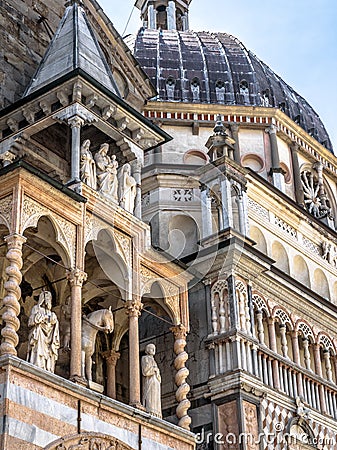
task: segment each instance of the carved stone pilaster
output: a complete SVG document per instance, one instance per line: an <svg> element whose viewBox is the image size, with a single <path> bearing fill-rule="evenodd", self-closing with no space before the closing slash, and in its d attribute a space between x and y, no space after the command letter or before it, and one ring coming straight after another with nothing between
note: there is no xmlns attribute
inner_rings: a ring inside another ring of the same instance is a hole
<svg viewBox="0 0 337 450"><path fill-rule="evenodd" d="M187 330L183 325L178 325L170 329L173 332L175 340L174 345L174 351L176 355L174 363L175 369L176 369L175 382L178 388L176 392L176 399L179 403L176 409L176 414L179 420L178 425L185 429L190 430L191 419L187 412L191 405L190 401L186 398L190 390L190 387L186 381L190 371L186 368L185 364L188 359L188 355L185 350Z"/></svg>
<svg viewBox="0 0 337 450"><path fill-rule="evenodd" d="M5 325L1 332L2 338L0 349L0 355L17 355L16 347L18 344L19 340L17 332L20 326L18 318L20 311L20 306L19 302L21 295L20 282L21 284L22 278L21 269L23 264L22 255L22 245L26 242L26 238L23 236L15 233L5 237L5 240L7 244L7 252L6 257L9 262L6 272L8 278L4 285L6 295L3 300L4 314L3 312L2 318Z"/></svg>

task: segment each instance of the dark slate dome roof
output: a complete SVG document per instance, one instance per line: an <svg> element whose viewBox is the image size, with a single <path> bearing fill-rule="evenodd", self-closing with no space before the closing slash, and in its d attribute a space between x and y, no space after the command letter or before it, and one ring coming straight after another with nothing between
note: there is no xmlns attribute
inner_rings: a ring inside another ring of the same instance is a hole
<svg viewBox="0 0 337 450"><path fill-rule="evenodd" d="M225 33L219 33L146 29L142 28L136 38L134 54L158 91L158 100L165 101L176 101L204 103L222 103L228 105L267 106L280 108L293 120L332 152L332 144L323 124L318 115L302 96L298 94L286 83L241 43L237 38Z"/></svg>

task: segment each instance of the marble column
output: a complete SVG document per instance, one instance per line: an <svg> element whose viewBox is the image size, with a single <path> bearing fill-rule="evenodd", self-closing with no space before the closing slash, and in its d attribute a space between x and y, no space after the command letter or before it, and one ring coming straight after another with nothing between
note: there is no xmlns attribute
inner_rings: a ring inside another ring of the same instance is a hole
<svg viewBox="0 0 337 450"><path fill-rule="evenodd" d="M67 277L71 287L71 344L70 367L70 379L76 382L83 383L84 375L82 372L82 364L81 360L82 350L81 338L82 320L82 287L87 278L87 274L76 267L75 269L67 272Z"/></svg>
<svg viewBox="0 0 337 450"><path fill-rule="evenodd" d="M311 358L309 348L309 341L307 338L303 338L303 342L304 354L304 359L305 367L307 370L311 370Z"/></svg>
<svg viewBox="0 0 337 450"><path fill-rule="evenodd" d="M270 349L276 353L277 353L276 335L275 330L275 322L274 318L269 318L268 321L269 340Z"/></svg>
<svg viewBox="0 0 337 450"><path fill-rule="evenodd" d="M322 370L321 358L320 351L320 345L318 344L314 344L314 354L315 370L317 375L322 378L323 377Z"/></svg>
<svg viewBox="0 0 337 450"><path fill-rule="evenodd" d="M80 182L80 129L84 124L84 120L78 116L74 116L68 120L68 124L71 126L72 134L71 157L71 177L69 183L74 184Z"/></svg>
<svg viewBox="0 0 337 450"><path fill-rule="evenodd" d="M202 186L201 191L201 197L202 219L202 238L206 238L213 234L212 217L212 205L211 207L212 200L210 195L209 188L206 186Z"/></svg>
<svg viewBox="0 0 337 450"><path fill-rule="evenodd" d="M20 306L19 301L21 297L21 293L20 284L22 280L22 276L21 269L23 264L22 255L22 245L26 242L26 238L19 234L14 233L5 237L5 241L7 245L7 250L6 257L8 264L5 271L8 278L4 283L4 287L6 294L2 302L3 310L2 318L4 325L1 331L2 339L0 349L0 355L17 355L16 348L19 342L19 340L17 332L20 326L20 323L18 317L20 313Z"/></svg>
<svg viewBox="0 0 337 450"><path fill-rule="evenodd" d="M272 165L271 170L273 185L283 192L285 191L285 182L283 173L280 164L278 145L277 138L277 127L273 124L266 130L269 135L270 139L271 153L271 161Z"/></svg>
<svg viewBox="0 0 337 450"><path fill-rule="evenodd" d="M285 358L289 358L288 355L288 347L286 333L287 332L286 325L281 324L280 327L281 341L281 345L282 353Z"/></svg>
<svg viewBox="0 0 337 450"><path fill-rule="evenodd" d="M244 236L247 236L249 233L248 206L247 195L245 192L242 192L241 195L236 198L237 206L238 204L239 222L239 229L240 233Z"/></svg>
<svg viewBox="0 0 337 450"><path fill-rule="evenodd" d="M170 30L176 30L176 8L175 1L171 0L168 2L167 13L167 29Z"/></svg>
<svg viewBox="0 0 337 450"><path fill-rule="evenodd" d="M326 376L327 380L331 382L333 381L332 376L332 369L329 350L324 350L323 353L324 358L325 362Z"/></svg>
<svg viewBox="0 0 337 450"><path fill-rule="evenodd" d="M141 169L142 167L140 161L136 160L135 160L130 163L130 164L132 168L132 175L134 178L136 182L136 192L135 203L134 214L137 218L142 219L141 197Z"/></svg>
<svg viewBox="0 0 337 450"><path fill-rule="evenodd" d="M296 331L292 331L291 334L292 343L293 355L293 359L296 364L300 365L300 356L298 338L298 332Z"/></svg>
<svg viewBox="0 0 337 450"><path fill-rule="evenodd" d="M149 29L153 29L155 30L157 28L156 23L156 11L153 4L150 4L148 8L148 27Z"/></svg>
<svg viewBox="0 0 337 450"><path fill-rule="evenodd" d="M222 215L223 213L223 229L232 228L233 228L233 219L232 206L231 187L231 183L229 179L225 178L221 181L220 190L221 188Z"/></svg>
<svg viewBox="0 0 337 450"><path fill-rule="evenodd" d="M268 322L269 340L270 345L270 349L276 353L277 353L276 335L275 330L275 322L274 318L269 318ZM272 361L273 373L273 377L274 387L277 389L281 388L280 387L279 372L278 361L273 359Z"/></svg>
<svg viewBox="0 0 337 450"><path fill-rule="evenodd" d="M116 368L117 362L120 357L120 353L113 350L109 350L109 351L103 353L104 358L106 359L107 367L107 396L113 399L116 399Z"/></svg>
<svg viewBox="0 0 337 450"><path fill-rule="evenodd" d="M231 133L234 140L234 160L239 164L241 164L241 159L239 141L239 125L235 123L234 123L230 125L230 127Z"/></svg>
<svg viewBox="0 0 337 450"><path fill-rule="evenodd" d="M293 170L293 174L295 187L295 194L296 200L299 205L304 206L304 193L302 184L301 179L301 175L299 161L299 145L295 142L290 146L291 152Z"/></svg>
<svg viewBox="0 0 337 450"><path fill-rule="evenodd" d="M140 367L139 344L139 319L143 305L138 297L136 295L133 300L128 300L126 303L126 309L129 319L129 381L130 405L137 408L142 409L141 399L140 378Z"/></svg>
<svg viewBox="0 0 337 450"><path fill-rule="evenodd" d="M187 331L183 325L179 325L171 328L175 339L174 346L174 350L176 357L174 361L174 365L176 370L175 378L175 382L178 388L176 392L176 400L178 401L178 405L176 409L176 414L179 420L178 425L183 428L188 430L190 429L191 419L187 412L191 405L190 401L186 398L190 390L190 387L186 381L189 374L189 371L185 365L188 358L188 355L185 350Z"/></svg>
<svg viewBox="0 0 337 450"><path fill-rule="evenodd" d="M257 325L257 331L258 337L257 335L258 340L261 345L265 345L265 338L263 322L263 315L262 311L258 310L256 315Z"/></svg>

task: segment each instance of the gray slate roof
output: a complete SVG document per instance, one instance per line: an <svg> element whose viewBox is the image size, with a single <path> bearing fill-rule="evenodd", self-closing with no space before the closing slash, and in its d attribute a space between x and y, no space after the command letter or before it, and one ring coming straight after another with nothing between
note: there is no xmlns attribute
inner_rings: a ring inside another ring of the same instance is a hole
<svg viewBox="0 0 337 450"><path fill-rule="evenodd" d="M142 28L137 36L134 50L134 54L158 91L158 100L165 101L208 103L231 105L264 106L274 107L282 109L287 115L332 152L332 144L323 124L318 115L303 97L296 92L264 63L245 47L237 38L225 33L196 32L190 31L156 30ZM246 96L243 94L242 83L247 86ZM199 83L196 93L195 85Z"/></svg>
<svg viewBox="0 0 337 450"><path fill-rule="evenodd" d="M75 0L74 3L66 8L64 15L56 32L35 74L25 92L24 97L32 93L76 69L81 69L101 84L120 97L119 92L111 71L96 38L95 34L90 24L82 7Z"/></svg>

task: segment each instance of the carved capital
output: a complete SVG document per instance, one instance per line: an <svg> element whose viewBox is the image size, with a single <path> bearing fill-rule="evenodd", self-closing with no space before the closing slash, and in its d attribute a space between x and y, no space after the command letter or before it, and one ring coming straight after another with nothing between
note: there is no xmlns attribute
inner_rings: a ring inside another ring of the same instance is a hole
<svg viewBox="0 0 337 450"><path fill-rule="evenodd" d="M22 245L26 242L27 238L19 234L15 233L12 234L4 237L4 239L7 244L8 250L16 249L21 251L22 247Z"/></svg>
<svg viewBox="0 0 337 450"><path fill-rule="evenodd" d="M5 151L7 152L0 154L0 159L3 163L3 165L4 167L12 163L16 156L15 154L9 151Z"/></svg>
<svg viewBox="0 0 337 450"><path fill-rule="evenodd" d="M277 125L272 124L267 128L266 127L265 132L271 135L273 134L276 135L278 130L279 129L275 126Z"/></svg>
<svg viewBox="0 0 337 450"><path fill-rule="evenodd" d="M120 353L113 350L110 350L103 353L103 356L106 360L108 364L110 364L115 367L120 357Z"/></svg>
<svg viewBox="0 0 337 450"><path fill-rule="evenodd" d="M125 306L126 310L126 314L127 313L129 317L138 317L141 315L141 311L143 307L143 305L140 300L130 300L128 301L127 301Z"/></svg>
<svg viewBox="0 0 337 450"><path fill-rule="evenodd" d="M84 120L77 116L71 117L73 118L68 119L68 123L71 127L72 128L81 128L84 124Z"/></svg>
<svg viewBox="0 0 337 450"><path fill-rule="evenodd" d="M181 339L186 340L187 332L187 330L185 326L181 324L176 326L170 328L170 329L173 333L176 340Z"/></svg>
<svg viewBox="0 0 337 450"><path fill-rule="evenodd" d="M80 127L85 123L89 123L96 122L97 118L86 108L79 104L75 103L67 107L63 110L53 115L53 119L54 119L60 122L65 122L74 127ZM78 119L82 120L84 123L79 122Z"/></svg>
<svg viewBox="0 0 337 450"><path fill-rule="evenodd" d="M71 285L72 286L78 286L82 287L83 283L83 282L87 280L87 274L83 271L77 268L67 271L67 278Z"/></svg>

